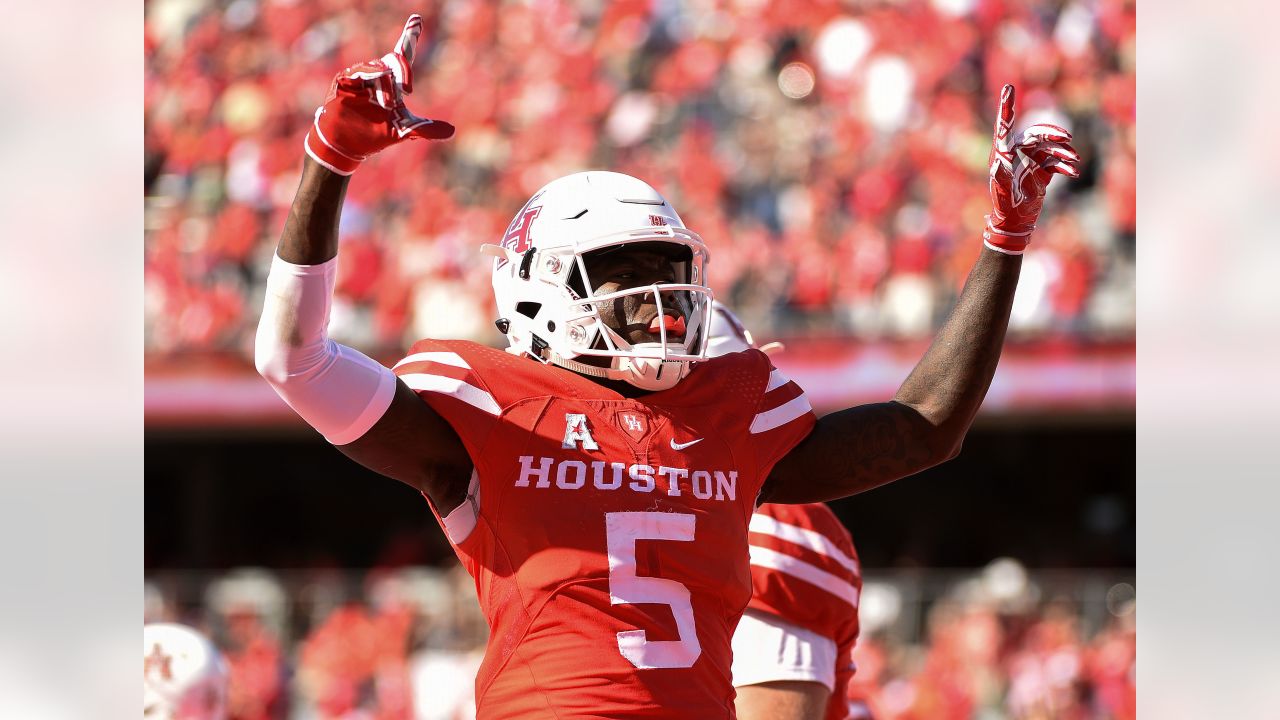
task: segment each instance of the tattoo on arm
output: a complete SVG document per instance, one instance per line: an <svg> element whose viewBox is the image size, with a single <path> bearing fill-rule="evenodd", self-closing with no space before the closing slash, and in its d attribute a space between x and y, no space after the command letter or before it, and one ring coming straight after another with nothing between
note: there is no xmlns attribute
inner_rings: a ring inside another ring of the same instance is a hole
<svg viewBox="0 0 1280 720"><path fill-rule="evenodd" d="M834 499L859 493L931 467L955 456L988 390L1000 356L1021 264L1021 256L1010 256L984 249L969 277L960 298L924 356L903 383L892 402L850 408L822 417L808 437L775 466L761 496L766 501L796 503Z"/></svg>
<svg viewBox="0 0 1280 720"><path fill-rule="evenodd" d="M927 423L914 409L896 402L888 402L848 408L822 417L808 437L776 465L762 495L762 502L801 503L831 500L862 492L929 467L934 453L922 443L916 441Z"/></svg>

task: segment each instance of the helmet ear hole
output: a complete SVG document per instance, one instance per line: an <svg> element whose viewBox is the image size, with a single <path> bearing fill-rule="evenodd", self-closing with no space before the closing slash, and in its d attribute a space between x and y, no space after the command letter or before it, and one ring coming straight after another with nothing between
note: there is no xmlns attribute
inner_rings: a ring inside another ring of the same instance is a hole
<svg viewBox="0 0 1280 720"><path fill-rule="evenodd" d="M543 304L536 302L525 301L517 304L516 307L516 312L529 318L534 319L540 311Z"/></svg>

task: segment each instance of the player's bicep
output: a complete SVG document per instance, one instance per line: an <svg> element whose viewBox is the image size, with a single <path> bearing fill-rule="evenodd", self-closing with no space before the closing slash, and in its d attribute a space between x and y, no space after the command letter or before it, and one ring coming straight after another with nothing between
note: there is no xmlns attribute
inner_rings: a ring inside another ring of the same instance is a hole
<svg viewBox="0 0 1280 720"><path fill-rule="evenodd" d="M446 420L398 377L392 402L379 420L363 435L351 443L337 446L340 451L371 470L406 483L425 492L443 516L462 503L472 469L472 462L461 439Z"/></svg>
<svg viewBox="0 0 1280 720"><path fill-rule="evenodd" d="M818 419L810 433L774 465L761 496L761 502L787 503L791 504L832 500L862 492L923 470L947 459L948 453L939 446L937 429L915 409L897 401L859 406L829 414Z"/></svg>

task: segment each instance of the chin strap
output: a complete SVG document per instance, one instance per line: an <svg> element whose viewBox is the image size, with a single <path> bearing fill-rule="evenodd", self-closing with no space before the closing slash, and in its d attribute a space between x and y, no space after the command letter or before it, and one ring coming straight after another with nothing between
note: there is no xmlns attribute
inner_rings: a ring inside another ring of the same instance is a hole
<svg viewBox="0 0 1280 720"><path fill-rule="evenodd" d="M658 382L657 381L643 382L643 377L635 372L613 368L603 368L568 359L553 353L550 357L550 363L568 370L589 376L623 382L627 383L642 390L653 391L668 389L678 382L687 373L687 365L678 369L672 368L677 374L674 380ZM677 365L682 364L675 361L661 361Z"/></svg>
<svg viewBox="0 0 1280 720"><path fill-rule="evenodd" d="M622 379L618 377L614 377L609 373L614 372L611 368L604 368L586 364L573 360L565 358L555 353L551 353L549 362L565 369L585 375L609 379Z"/></svg>

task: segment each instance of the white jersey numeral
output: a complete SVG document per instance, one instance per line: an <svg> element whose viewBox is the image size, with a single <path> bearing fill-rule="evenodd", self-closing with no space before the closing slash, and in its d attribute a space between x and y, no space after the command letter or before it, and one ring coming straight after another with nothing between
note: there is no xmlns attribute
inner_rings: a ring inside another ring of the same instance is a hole
<svg viewBox="0 0 1280 720"><path fill-rule="evenodd" d="M635 666L642 669L691 667L700 656L701 648L696 632L690 592L684 584L674 580L636 575L636 540L694 541L695 515L661 512L606 512L606 535L609 565L609 585L611 604L651 603L669 605L675 619L679 639L667 641L648 641L644 629L617 632L619 652Z"/></svg>

